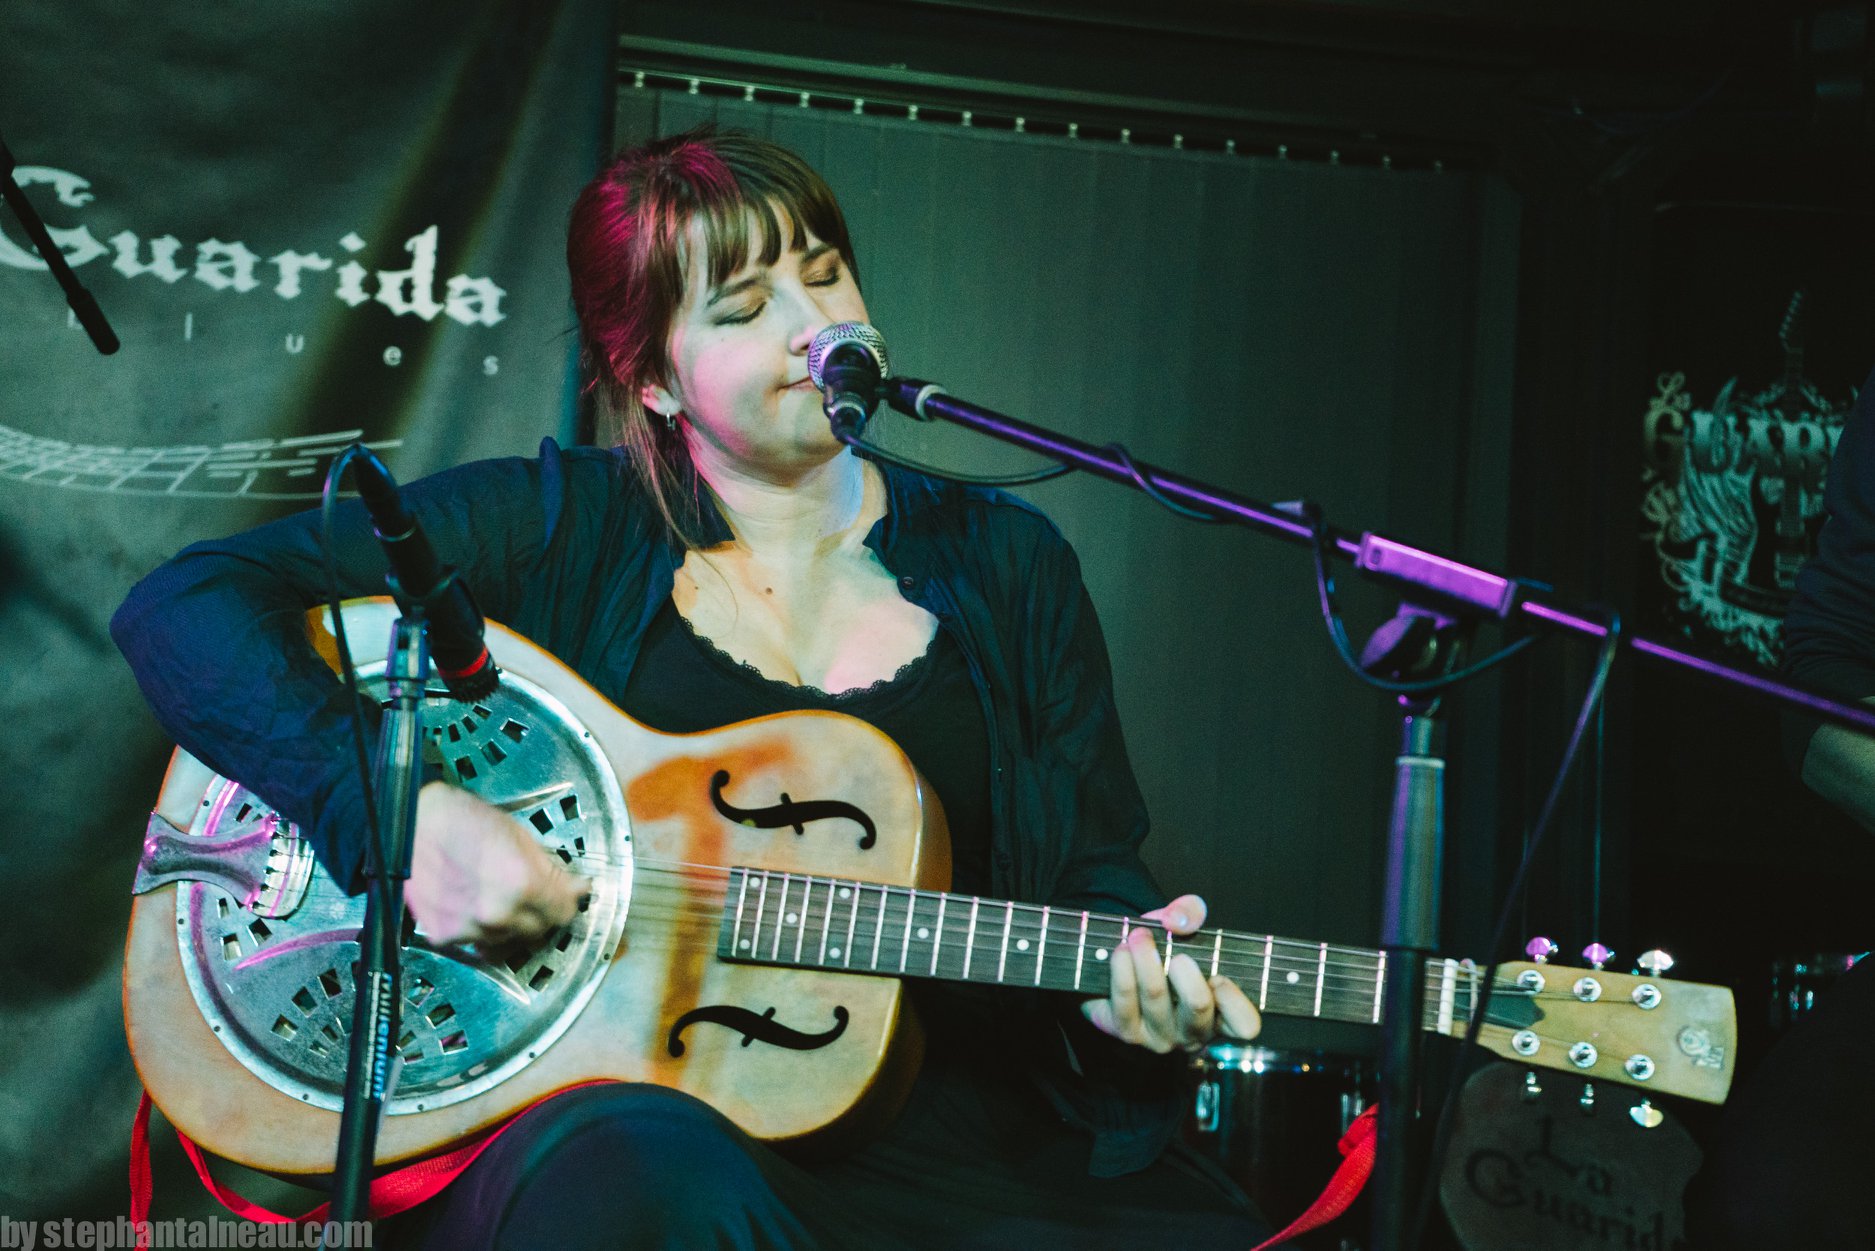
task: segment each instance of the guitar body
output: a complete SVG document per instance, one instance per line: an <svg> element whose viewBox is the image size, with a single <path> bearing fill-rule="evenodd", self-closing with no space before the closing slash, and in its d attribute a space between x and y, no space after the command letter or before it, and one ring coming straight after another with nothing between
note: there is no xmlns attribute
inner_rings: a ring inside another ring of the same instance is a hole
<svg viewBox="0 0 1875 1251"><path fill-rule="evenodd" d="M697 735L664 735L632 721L548 653L492 623L487 642L504 675L502 690L476 706L426 699L429 750L455 781L512 810L594 884L593 905L540 951L506 964L416 940L405 947L402 1070L379 1135L380 1165L432 1154L491 1126L553 1091L596 1078L658 1083L700 1097L758 1138L796 1143L867 1130L893 1112L916 1069L919 1042L898 979L725 961L717 955L728 865L943 890L949 884L949 848L940 808L908 760L886 736L855 718L812 712L768 717ZM308 859L296 833L255 798L178 750L151 822L126 948L124 1010L133 1057L148 1092L172 1123L212 1153L279 1175L324 1175L333 1163L362 899L349 899ZM385 639L396 609L382 600L345 609L351 639ZM804 882L802 908L823 907Z"/></svg>
<svg viewBox="0 0 1875 1251"><path fill-rule="evenodd" d="M533 951L496 955L409 939L402 948L401 1069L385 1101L379 1164L440 1152L571 1084L603 1079L652 1082L700 1097L757 1138L804 1146L873 1130L895 1110L917 1068L920 1038L900 994L907 976L1105 995L1109 957L1141 919L949 893L949 842L940 807L903 752L866 722L826 712L784 713L693 735L663 735L631 720L545 651L493 624L487 640L505 678L488 699L464 704L438 692L423 701L424 752L450 779L511 812L591 884L590 906ZM177 751L140 857L125 965L125 1016L133 1056L150 1095L177 1127L213 1153L277 1174L311 1177L332 1167L347 1055L362 898L345 896L314 862L298 832L242 786ZM1457 1036L1481 1012L1480 1044L1523 1064L1654 1092L1722 1102L1734 1071L1737 1020L1729 990L1634 973L1533 963L1499 965L1487 1004L1477 968L1449 959L1429 962L1419 1002L1422 1029ZM1386 953L1266 935L1202 929L1176 941L1208 974L1233 977L1264 1013L1374 1023L1382 1018ZM344 610L353 638L389 638L393 607L370 600Z"/></svg>

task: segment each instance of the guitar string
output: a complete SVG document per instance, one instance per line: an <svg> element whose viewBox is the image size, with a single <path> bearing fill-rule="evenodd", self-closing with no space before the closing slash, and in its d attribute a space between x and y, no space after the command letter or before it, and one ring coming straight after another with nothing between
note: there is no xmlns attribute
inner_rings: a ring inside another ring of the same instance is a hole
<svg viewBox="0 0 1875 1251"><path fill-rule="evenodd" d="M1268 963L1274 977L1296 973L1298 981L1270 988L1274 992L1312 996L1314 984L1320 980L1325 996L1374 998L1381 966L1377 958L1356 952L1356 959L1320 958L1320 945L1277 939ZM687 925L701 946L716 947L726 920L726 899L713 904L698 902L694 894L673 886L661 888L678 899L659 900L660 887L648 884L641 895L636 890L627 916L635 921ZM1051 917L1045 941L1037 944L1045 972L1062 972L1073 969L1080 938L1079 910L1060 918ZM1239 981L1262 976L1264 941L1259 935L1242 944L1251 950L1220 953L1217 973ZM878 930L876 914L868 916L869 907L863 904L853 942L869 946L875 933L897 940L904 936L904 917L888 916L887 928ZM966 916L948 915L936 945L957 953L970 932ZM1191 957L1203 969L1210 968L1205 949L1211 940L1203 931L1174 946L1175 952ZM982 960L1001 947L994 916L985 915L977 924ZM1106 948L1091 926L1119 927L1120 917L1090 918L1090 946L1097 950ZM810 935L825 927L830 934L840 927L837 918L830 928L811 915L805 924ZM1003 959L1020 961L1033 974L1034 964L1025 952L1015 948ZM1435 968L1427 972L1428 988L1437 991L1443 970ZM774 916L765 912L763 935L773 934ZM1082 961L1091 971L1098 959L1082 954ZM802 926L783 920L783 928L791 932ZM1024 938L1043 931L1026 930L1011 937ZM926 921L935 926L935 917L919 917L912 922ZM896 971L915 974L915 967ZM882 963L878 972L893 971Z"/></svg>
<svg viewBox="0 0 1875 1251"><path fill-rule="evenodd" d="M1259 1009L1282 1015L1315 1016L1301 1006L1314 1002L1313 990L1297 985L1271 986ZM852 969L845 966L828 966L782 961L779 967L797 968L805 972L856 973L860 975L917 976L917 969L894 970L889 967ZM1549 1033L1539 1022L1515 1024L1487 1021L1483 1028L1507 1037L1520 1030L1527 1030L1541 1041L1561 1046L1571 1041L1569 1036ZM1493 995L1572 1004L1577 1002L1573 996L1558 992L1533 992L1514 983L1499 982ZM1422 1009L1422 1028L1450 1035L1448 1031L1438 1031L1437 978L1429 973L1426 989L1431 1000ZM1452 1030L1458 1030L1468 1018L1471 1004L1475 1001L1469 982L1457 987L1462 1001L1453 1003L1451 1012ZM705 948L716 946L706 933L705 941L694 945ZM1020 979L1003 984L1022 986Z"/></svg>
<svg viewBox="0 0 1875 1251"><path fill-rule="evenodd" d="M1232 939L1239 952L1219 958L1218 972L1241 982L1247 977L1260 977L1265 964L1263 947L1271 948L1267 962L1273 975L1298 974L1298 982L1270 988L1272 992L1312 998L1315 980L1320 980L1326 995L1373 997L1382 966L1378 953L1328 944L1326 963L1322 958L1323 944L1257 935L1239 935ZM713 939L726 921L726 895L703 900L679 883L652 881L635 890L629 916L642 920L696 924L698 936ZM1044 970L1055 971L1073 967L1080 938L1080 910L1051 910L1042 959ZM861 895L888 890L888 904L902 892L917 902L965 899L969 896L814 876L812 885L823 889L829 881L858 888ZM640 862L649 876L681 876L728 877L732 871L718 866L671 862ZM1215 931L1199 931L1175 944L1203 968L1210 962L1201 958ZM969 932L967 919L954 914L947 916L938 946L949 940L954 948ZM858 905L865 928L855 927L855 943L873 939L877 917L869 901ZM1116 927L1139 919L1089 913L1090 926ZM1437 994L1445 971L1436 965L1425 972L1429 990ZM888 928L877 932L902 938L905 920L888 915ZM328 897L341 895L336 886L313 886L307 893ZM994 905L990 916L979 921L979 934L995 931ZM659 895L678 895L678 907L660 906ZM1524 995L1524 989L1508 982L1497 993ZM1017 904L1030 917L1041 905ZM1033 965L1023 952L1016 957L1033 972ZM1471 991L1468 977L1457 987L1462 993ZM987 941L984 951L996 949L994 936ZM1070 950L1048 952L1049 943ZM789 879L809 883L808 874ZM815 919L810 916L805 924L812 929ZM801 923L783 923L790 930ZM822 928L827 928L823 905Z"/></svg>
<svg viewBox="0 0 1875 1251"><path fill-rule="evenodd" d="M635 868L646 877L717 878L726 881L737 871L749 872L752 881L765 873L772 882L783 870L747 869L681 861L631 860ZM811 881L819 888L830 882L857 888L862 894L887 891L889 901L903 897L934 903L942 897L954 901L974 898L969 895L860 880L789 873L790 883ZM1278 949L1293 949L1300 961L1313 965L1324 945L1317 942L1247 933L1236 935L1233 941L1245 941L1261 946L1268 942ZM1089 911L1089 927L1122 925L1159 931L1157 922ZM1326 944L1332 962L1338 956L1342 964L1365 959L1379 966L1379 953L1368 949ZM1053 941L1058 920L1063 930L1078 931L1082 910L1050 907L1049 938ZM306 895L329 900L345 895L336 884L314 881L306 887ZM695 900L697 892L684 889L683 885L653 882L632 890L634 904L641 898L641 889L648 888L646 895L662 886ZM697 904L697 912L720 920L720 905L705 900ZM1179 940L1180 945L1190 946L1203 935L1206 942L1217 930L1205 929ZM1014 902L1017 911L1031 916L1044 908L1041 904ZM975 897L999 910L1006 901ZM595 853L584 853L587 859L599 860ZM726 895L710 897L726 901ZM641 911L634 905L633 914Z"/></svg>

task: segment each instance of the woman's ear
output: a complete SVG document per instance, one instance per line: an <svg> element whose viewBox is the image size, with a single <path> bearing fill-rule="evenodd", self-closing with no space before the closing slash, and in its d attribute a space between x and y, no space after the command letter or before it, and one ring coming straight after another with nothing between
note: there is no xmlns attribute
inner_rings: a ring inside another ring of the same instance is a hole
<svg viewBox="0 0 1875 1251"><path fill-rule="evenodd" d="M645 409L667 418L673 417L682 410L682 405L668 389L656 382L646 382L641 387L639 397Z"/></svg>

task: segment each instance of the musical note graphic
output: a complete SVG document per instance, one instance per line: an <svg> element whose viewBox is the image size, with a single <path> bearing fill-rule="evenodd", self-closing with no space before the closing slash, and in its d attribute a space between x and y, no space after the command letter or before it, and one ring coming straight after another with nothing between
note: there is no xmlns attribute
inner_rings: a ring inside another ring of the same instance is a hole
<svg viewBox="0 0 1875 1251"><path fill-rule="evenodd" d="M315 499L320 496L325 473L332 459L362 433L356 430L290 438L245 440L214 445L179 445L163 447L121 447L75 443L34 435L0 424L0 478L75 490L186 497L243 497L259 499ZM368 443L373 450L396 448L400 439Z"/></svg>

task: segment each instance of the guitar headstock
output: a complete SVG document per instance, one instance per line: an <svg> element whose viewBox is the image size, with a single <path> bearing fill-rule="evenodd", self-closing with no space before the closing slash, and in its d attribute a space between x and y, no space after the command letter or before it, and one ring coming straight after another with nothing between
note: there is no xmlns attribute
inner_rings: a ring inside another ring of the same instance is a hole
<svg viewBox="0 0 1875 1251"><path fill-rule="evenodd" d="M1507 962L1499 966L1479 1043L1508 1060L1646 1090L1722 1104L1731 1084L1736 1046L1736 1020L1732 992L1724 987L1596 969L1583 969L1543 962ZM1450 1032L1461 1036L1466 1023L1455 1017Z"/></svg>

